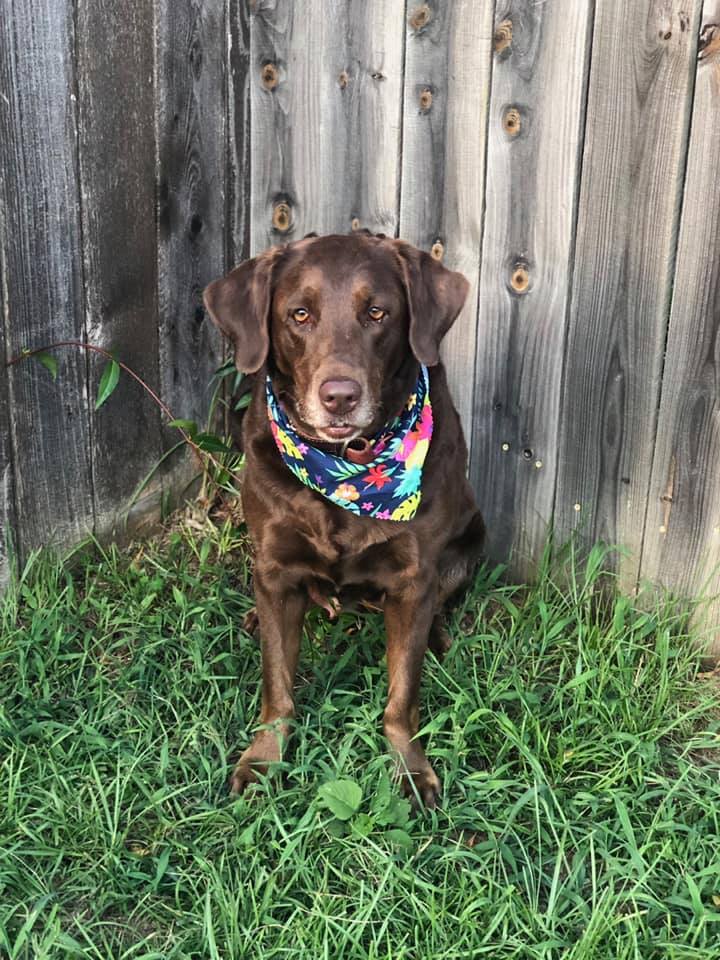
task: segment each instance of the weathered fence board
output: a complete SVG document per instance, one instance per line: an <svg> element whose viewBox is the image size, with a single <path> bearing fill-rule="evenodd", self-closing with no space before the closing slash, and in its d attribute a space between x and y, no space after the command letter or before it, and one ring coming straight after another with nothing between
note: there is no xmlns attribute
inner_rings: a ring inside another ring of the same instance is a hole
<svg viewBox="0 0 720 960"><path fill-rule="evenodd" d="M226 183L227 177L225 60L227 45L227 10L225 0L164 0L156 5L156 81L158 164L158 288L160 376L163 398L175 416L201 421L207 416L211 376L222 361L222 339L205 316L201 300L203 287L226 270ZM176 443L177 434L170 434L165 443Z"/></svg>
<svg viewBox="0 0 720 960"><path fill-rule="evenodd" d="M157 278L155 220L155 156L153 66L153 2L145 0L121 8L117 3L79 0L77 18L77 41L79 113L79 148L88 343L113 352L155 390L159 390L157 311ZM136 486L161 455L159 410L138 384L124 374L110 400L92 417L92 459L96 533L111 530L120 506L128 502ZM92 355L88 358L90 394L94 398L106 360ZM157 507L156 495L144 503L145 509Z"/></svg>
<svg viewBox="0 0 720 960"><path fill-rule="evenodd" d="M483 201L485 182L484 160L490 80L493 0L478 3L462 0L453 4L429 3L411 5L408 18L405 63L400 236L442 259L446 265L463 273L471 284L465 307L443 345L442 356L469 445L471 441L472 407Z"/></svg>
<svg viewBox="0 0 720 960"><path fill-rule="evenodd" d="M72 3L61 0L12 0L0 20L0 167L2 171L0 237L4 260L6 353L9 358L58 340L83 339L83 301L76 143L77 134L72 57L74 43ZM86 386L86 358L78 352L67 350L58 355L60 370L56 384L47 372L29 360L8 369L13 449L21 468L16 471L15 481L18 535L25 550L49 542L66 543L80 539L93 522L89 432Z"/></svg>
<svg viewBox="0 0 720 960"><path fill-rule="evenodd" d="M16 531L14 504L14 471L10 438L10 412L6 378L3 374L0 378L0 591L6 584L11 574L11 550L14 546ZM4 279L0 274L0 291ZM4 363L4 356L0 353L0 363Z"/></svg>
<svg viewBox="0 0 720 960"><path fill-rule="evenodd" d="M720 133L720 0L705 0L691 133L671 316L641 572L643 578L664 585L685 596L720 595ZM720 609L718 604L704 611L717 649L720 653Z"/></svg>
<svg viewBox="0 0 720 960"><path fill-rule="evenodd" d="M250 23L248 5L230 2L229 6L228 93L229 164L227 231L227 266L233 266L250 256L250 187L251 177L250 154L251 131L250 120L250 85L251 81L250 56Z"/></svg>
<svg viewBox="0 0 720 960"><path fill-rule="evenodd" d="M596 9L572 299L562 404L555 526L560 539L579 526L590 543L598 539L629 547L629 555L622 565L622 584L633 589L638 572L654 441L680 197L682 186L699 14L698 4L678 0L638 0L631 5L599 0Z"/></svg>
<svg viewBox="0 0 720 960"><path fill-rule="evenodd" d="M493 78L487 169L487 200L480 285L471 477L488 520L488 553L494 559L505 559L512 550L514 570L528 575L541 552L551 519L555 486L560 391L581 153L583 104L586 91L593 4L588 0L567 5L535 3L531 0L514 0L496 7Z"/></svg>
<svg viewBox="0 0 720 960"><path fill-rule="evenodd" d="M381 0L365 5L308 0L302 4L257 0L251 22L252 115L252 151L251 246L254 253L274 243L296 239L311 231L347 233L352 227L363 227L393 235L397 229L398 207L404 0Z"/></svg>

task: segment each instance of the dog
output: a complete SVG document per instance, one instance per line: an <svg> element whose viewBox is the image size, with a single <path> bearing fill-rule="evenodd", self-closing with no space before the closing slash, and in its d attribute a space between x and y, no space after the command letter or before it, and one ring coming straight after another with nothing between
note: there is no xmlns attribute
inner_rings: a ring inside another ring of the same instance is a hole
<svg viewBox="0 0 720 960"><path fill-rule="evenodd" d="M440 783L418 739L421 668L428 646L440 657L449 646L442 613L447 599L468 581L481 552L485 527L466 476L467 447L439 357L439 345L463 306L469 286L466 279L407 242L367 233L308 237L269 249L207 286L203 301L212 320L232 343L237 370L256 375L242 433L246 460L241 491L244 513L255 551L254 586L262 655L261 728L235 766L230 789L239 793L281 755L294 713L293 686L305 613L312 601L333 615L347 598L369 597L382 605L386 630L389 686L383 726L406 795L430 808L439 800Z"/></svg>

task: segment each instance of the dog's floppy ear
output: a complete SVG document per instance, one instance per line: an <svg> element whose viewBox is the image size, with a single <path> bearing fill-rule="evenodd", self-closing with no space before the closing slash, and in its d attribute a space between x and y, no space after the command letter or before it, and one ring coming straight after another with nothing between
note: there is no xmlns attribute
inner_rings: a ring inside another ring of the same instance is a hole
<svg viewBox="0 0 720 960"><path fill-rule="evenodd" d="M261 368L267 357L269 346L269 317L272 288L272 270L281 248L273 247L256 257L242 263L225 276L213 282L204 290L203 299L205 306L213 321L232 342L235 349L234 360L239 371L252 374Z"/></svg>
<svg viewBox="0 0 720 960"><path fill-rule="evenodd" d="M423 365L432 366L439 362L439 347L442 339L452 325L464 304L470 285L462 274L449 270L427 253L406 242L395 240L393 244L402 262L410 318L409 340L414 355Z"/></svg>

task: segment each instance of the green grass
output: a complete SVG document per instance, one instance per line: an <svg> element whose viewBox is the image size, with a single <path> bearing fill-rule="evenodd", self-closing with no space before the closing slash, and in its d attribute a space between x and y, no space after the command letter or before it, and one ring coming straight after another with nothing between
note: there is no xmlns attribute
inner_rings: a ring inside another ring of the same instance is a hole
<svg viewBox="0 0 720 960"><path fill-rule="evenodd" d="M299 716L282 778L236 800L227 796L228 754L247 745L258 709L259 649L240 624L251 603L242 542L229 530L206 529L123 551L90 549L65 566L45 556L33 559L0 608L0 958L307 958L313 960L464 960L468 958L720 958L720 743L716 685L698 678L700 660L682 617L668 605L642 609L623 598L602 601L597 586L603 552L595 549L587 566L575 570L568 555L530 590L501 584L498 572L483 572L452 618L453 648L442 665L429 656L423 685L424 738L444 786L442 810L410 815L391 787L380 724L386 688L380 618L343 614L336 625L314 614L308 622L297 692ZM339 778L357 783L345 821L336 818L322 798Z"/></svg>

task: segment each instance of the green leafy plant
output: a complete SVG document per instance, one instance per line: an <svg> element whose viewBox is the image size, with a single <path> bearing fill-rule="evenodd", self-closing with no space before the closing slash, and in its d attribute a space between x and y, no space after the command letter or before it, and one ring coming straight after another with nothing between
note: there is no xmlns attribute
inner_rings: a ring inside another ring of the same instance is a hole
<svg viewBox="0 0 720 960"><path fill-rule="evenodd" d="M206 429L200 429L195 421L175 417L169 408L143 378L108 350L85 342L68 340L56 342L34 350L24 350L6 363L7 368L28 359L34 359L49 372L53 380L57 380L59 366L57 358L47 351L63 348L75 348L105 358L106 362L99 380L94 409L99 410L110 398L120 382L121 371L133 379L160 409L166 420L166 425L178 430L182 439L166 451L135 489L127 506L127 511L134 504L162 464L183 445L189 445L196 457L202 482L200 497L206 501L212 499L212 495L221 492L235 495L243 458L233 447L227 437L213 432L212 425L217 422L219 410L230 408L223 394L226 382L230 379L230 394L234 394L240 386L242 376L231 361L224 363L213 375L214 388L209 407ZM249 402L249 396L243 398L234 408L239 409ZM222 420L227 426L227 415Z"/></svg>
<svg viewBox="0 0 720 960"><path fill-rule="evenodd" d="M381 833L390 841L403 847L413 847L412 839L405 829L409 822L411 807L410 802L399 795L396 786L392 785L389 776L383 771L376 791L370 799L367 811L362 811L363 793L362 788L357 782L347 779L338 779L326 782L317 789L318 802L331 813L332 817L326 824L329 833L335 837L351 834L364 837Z"/></svg>

